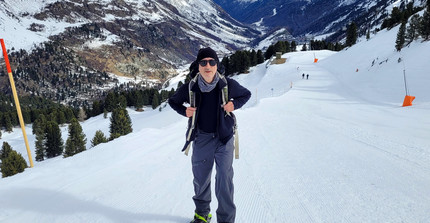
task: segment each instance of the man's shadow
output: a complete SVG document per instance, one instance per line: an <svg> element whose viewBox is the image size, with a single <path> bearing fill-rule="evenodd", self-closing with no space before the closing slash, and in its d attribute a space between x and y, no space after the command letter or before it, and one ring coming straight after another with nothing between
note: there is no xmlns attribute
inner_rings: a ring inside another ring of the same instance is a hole
<svg viewBox="0 0 430 223"><path fill-rule="evenodd" d="M86 201L71 195L56 191L37 188L19 188L15 189L2 190L0 198L0 207L3 212L9 209L13 209L24 212L29 212L29 211L53 216L66 215L72 215L80 213L91 213L103 216L109 219L113 222L129 223L130 222L187 222L191 219L183 218L185 217L142 213L134 213L104 205L93 201ZM25 198L25 202L23 202L23 197Z"/></svg>

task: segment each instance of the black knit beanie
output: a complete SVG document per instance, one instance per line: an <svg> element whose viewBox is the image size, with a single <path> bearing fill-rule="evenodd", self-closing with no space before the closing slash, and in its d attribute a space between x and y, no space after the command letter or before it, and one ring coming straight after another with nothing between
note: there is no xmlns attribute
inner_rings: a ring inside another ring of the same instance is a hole
<svg viewBox="0 0 430 223"><path fill-rule="evenodd" d="M218 56L217 55L215 51L209 47L205 48L203 48L199 50L196 61L199 61L203 59L208 57L212 58L216 61L219 62Z"/></svg>

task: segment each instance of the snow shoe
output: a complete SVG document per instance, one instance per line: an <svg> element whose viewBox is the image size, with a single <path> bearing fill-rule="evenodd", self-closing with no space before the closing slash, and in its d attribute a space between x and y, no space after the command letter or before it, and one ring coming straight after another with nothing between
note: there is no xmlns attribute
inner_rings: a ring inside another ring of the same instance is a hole
<svg viewBox="0 0 430 223"><path fill-rule="evenodd" d="M195 212L194 219L189 223L210 223L212 216L211 214L205 215L202 216L196 213Z"/></svg>

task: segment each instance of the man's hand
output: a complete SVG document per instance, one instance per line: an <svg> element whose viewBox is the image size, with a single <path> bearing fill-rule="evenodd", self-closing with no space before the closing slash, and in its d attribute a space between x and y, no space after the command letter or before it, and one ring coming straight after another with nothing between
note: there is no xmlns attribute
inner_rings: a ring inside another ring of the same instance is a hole
<svg viewBox="0 0 430 223"><path fill-rule="evenodd" d="M225 105L223 107L226 112L230 112L234 111L234 106L233 102L230 101Z"/></svg>
<svg viewBox="0 0 430 223"><path fill-rule="evenodd" d="M193 116L193 115L196 110L196 108L194 107L187 107L186 112L186 117L188 117L188 118Z"/></svg>

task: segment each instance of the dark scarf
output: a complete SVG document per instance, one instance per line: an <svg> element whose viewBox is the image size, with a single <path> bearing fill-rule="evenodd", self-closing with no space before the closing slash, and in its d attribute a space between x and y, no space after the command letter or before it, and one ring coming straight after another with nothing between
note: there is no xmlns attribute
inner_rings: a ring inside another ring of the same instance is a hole
<svg viewBox="0 0 430 223"><path fill-rule="evenodd" d="M220 73L216 72L214 80L210 83L207 83L204 79L200 73L198 73L199 77L198 78L198 85L202 93L203 92L209 92L213 90L216 86L219 80L220 80L219 74Z"/></svg>

